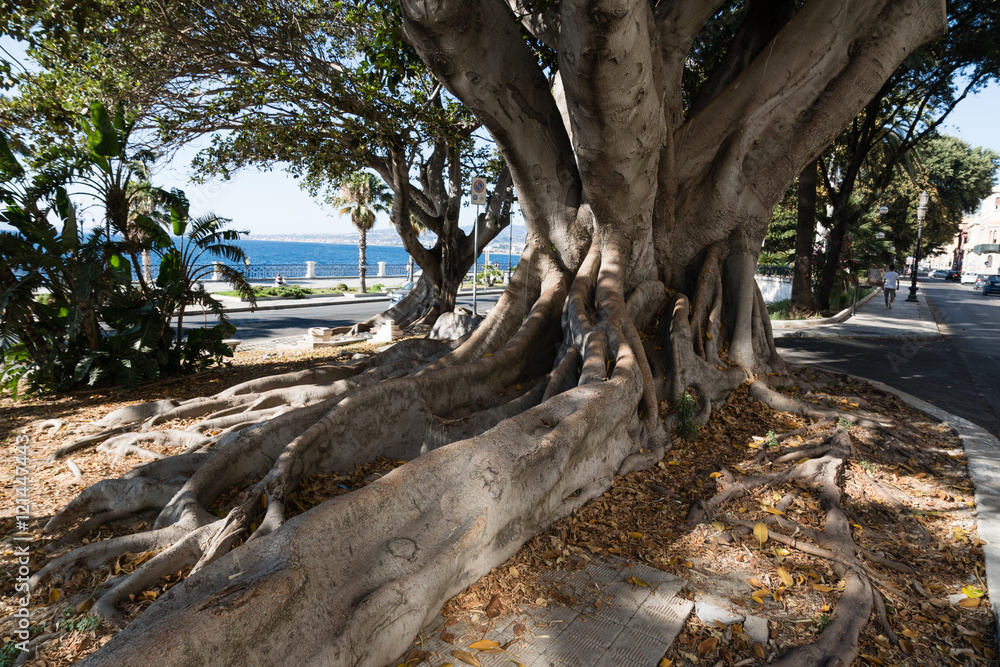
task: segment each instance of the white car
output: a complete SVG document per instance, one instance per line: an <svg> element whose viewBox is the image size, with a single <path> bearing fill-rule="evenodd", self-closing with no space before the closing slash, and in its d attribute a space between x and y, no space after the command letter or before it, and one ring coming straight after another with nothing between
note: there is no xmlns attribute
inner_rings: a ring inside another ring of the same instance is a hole
<svg viewBox="0 0 1000 667"><path fill-rule="evenodd" d="M980 274L976 272L963 272L961 275L961 284L974 284Z"/></svg>
<svg viewBox="0 0 1000 667"><path fill-rule="evenodd" d="M946 278L948 271L945 269L934 269L929 272L928 277L933 278Z"/></svg>
<svg viewBox="0 0 1000 667"><path fill-rule="evenodd" d="M417 282L410 282L390 292L390 301L393 303L397 303L409 294L412 289L416 286Z"/></svg>

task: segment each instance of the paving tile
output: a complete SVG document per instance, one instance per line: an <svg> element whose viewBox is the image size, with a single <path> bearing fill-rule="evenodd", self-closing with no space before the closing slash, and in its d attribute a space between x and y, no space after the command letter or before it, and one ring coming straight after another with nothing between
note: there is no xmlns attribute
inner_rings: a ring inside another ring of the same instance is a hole
<svg viewBox="0 0 1000 667"><path fill-rule="evenodd" d="M443 619L439 617L423 631L422 644L413 646L437 653L430 665L436 667L444 662L458 664L450 652L457 648L465 650L474 641L485 638L509 645L507 654L476 654L483 667L510 667L510 656L530 667L648 667L656 664L679 633L695 604L678 596L685 585L684 580L642 564L619 561L595 562L578 571L552 573L547 582L573 600L574 607L556 603L546 607L526 606L500 617L493 627L485 627L465 620L443 629ZM632 585L624 581L629 575L650 583L649 587ZM441 641L440 632L445 629L455 637L457 645ZM519 623L525 626L521 637L515 637L514 626Z"/></svg>
<svg viewBox="0 0 1000 667"><path fill-rule="evenodd" d="M582 638L604 647L609 647L623 630L625 626L600 616L589 617L585 616L577 616L559 637L559 642L566 638Z"/></svg>
<svg viewBox="0 0 1000 667"><path fill-rule="evenodd" d="M606 586L602 591L602 596L608 604L609 603L624 607L639 608L650 597L651 591L647 588L639 586L635 586L621 582L615 582Z"/></svg>
<svg viewBox="0 0 1000 667"><path fill-rule="evenodd" d="M680 632L683 626L694 607L692 602L678 598L674 603L643 605L627 626L639 632L667 642L672 642Z"/></svg>
<svg viewBox="0 0 1000 667"><path fill-rule="evenodd" d="M616 604L617 600L613 600L602 606L599 612L600 617L604 618L623 625L627 625L635 615L638 608L628 604Z"/></svg>
<svg viewBox="0 0 1000 667"><path fill-rule="evenodd" d="M577 636L569 636L565 633L545 651L542 655L530 664L529 667L592 667L602 658L607 648L583 637Z"/></svg>
<svg viewBox="0 0 1000 667"><path fill-rule="evenodd" d="M632 628L625 628L612 644L599 664L613 665L617 667L653 667L658 664L670 645L670 641L662 641L639 632Z"/></svg>

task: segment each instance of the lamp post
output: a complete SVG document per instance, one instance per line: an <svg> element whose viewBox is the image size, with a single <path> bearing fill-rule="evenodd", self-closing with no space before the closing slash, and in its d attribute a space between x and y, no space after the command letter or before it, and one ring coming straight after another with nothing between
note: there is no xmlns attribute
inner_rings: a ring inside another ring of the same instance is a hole
<svg viewBox="0 0 1000 667"><path fill-rule="evenodd" d="M919 195L919 205L917 209L918 225L918 236L916 246L914 252L914 260L913 264L911 285L909 289L910 293L906 300L908 302L917 302L916 291L917 293L917 272L919 264L919 248L921 239L923 222L926 216L929 197L928 192L924 191Z"/></svg>
<svg viewBox="0 0 1000 667"><path fill-rule="evenodd" d="M508 265L505 282L508 286L511 280L512 248L512 228L513 226L512 213L508 213L509 242L508 253Z"/></svg>

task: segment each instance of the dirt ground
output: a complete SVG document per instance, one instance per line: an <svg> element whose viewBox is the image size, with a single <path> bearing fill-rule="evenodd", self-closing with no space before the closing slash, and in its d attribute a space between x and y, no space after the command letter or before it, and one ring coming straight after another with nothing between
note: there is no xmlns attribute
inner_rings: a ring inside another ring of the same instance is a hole
<svg viewBox="0 0 1000 667"><path fill-rule="evenodd" d="M673 573L690 582L684 594L695 598L714 576L724 572L747 583L728 600L733 607L768 619L769 641L753 642L740 625L704 624L694 614L660 665L746 665L767 663L794 646L812 641L833 619L846 587L829 557L809 538L822 532L827 516L812 485L802 480L756 483L802 461L820 432L839 424L821 424L809 431L809 420L770 409L741 390L690 440L679 439L656 467L618 478L606 493L529 542L515 556L448 602L440 612L447 618L482 624L484 638L495 619L524 605L574 604L573 599L543 583L552 570L579 568L595 558L621 557ZM853 453L838 476L842 510L850 519L852 536L866 572L881 599L861 636L857 664L896 665L998 664L981 549L976 532L973 494L959 440L947 428L871 387L842 380L821 390L787 386L780 391L813 404L879 420L881 429L841 420ZM30 438L31 567L34 572L54 556L43 549L61 535L41 535L44 522L85 488L103 478L120 476L145 461L132 456L117 460L92 448L73 453L68 460L48 461L51 452L80 436L83 425L129 403L212 394L253 377L301 369L316 362L359 352L355 349L338 352L238 352L230 368L209 371L193 377L161 382L137 391L84 391L53 399L0 400L0 464L7 479L14 477L16 436ZM33 636L50 635L27 665L68 665L108 642L116 631L87 614L92 604L86 594L107 578L134 569L154 554L130 554L108 563L103 571L79 572L64 582L46 582L32 593ZM379 459L347 472L307 478L288 504L299 512L357 488L405 462ZM12 484L0 486L0 594L4 595L0 616L14 611L16 498ZM181 570L132 600L125 615L132 619L188 574ZM93 533L71 546L143 529L148 518L136 517ZM11 622L1 624L0 667L14 663ZM416 654L408 664L440 665L454 657ZM236 493L221 498L211 510L223 515L236 500ZM66 422L59 430L37 427L54 418ZM471 662L475 663L475 647L457 646ZM158 428L184 428L184 422L170 422Z"/></svg>

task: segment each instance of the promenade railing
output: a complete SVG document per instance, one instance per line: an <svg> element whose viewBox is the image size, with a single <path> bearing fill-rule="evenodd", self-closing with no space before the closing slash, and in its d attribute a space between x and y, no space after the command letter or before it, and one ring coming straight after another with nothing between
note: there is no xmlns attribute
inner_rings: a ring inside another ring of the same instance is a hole
<svg viewBox="0 0 1000 667"><path fill-rule="evenodd" d="M311 262L291 263L243 264L221 263L238 271L248 280L273 280L279 273L285 280L320 278L358 278L358 263L330 264ZM408 276L408 264L386 264L380 263L366 265L366 278L372 279L386 277L398 278ZM159 264L154 262L149 268L151 276L154 280L159 272ZM212 264L202 268L207 268L211 271L216 265ZM420 270L415 266L415 270Z"/></svg>

